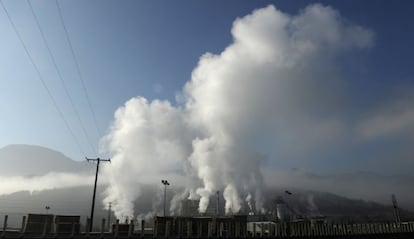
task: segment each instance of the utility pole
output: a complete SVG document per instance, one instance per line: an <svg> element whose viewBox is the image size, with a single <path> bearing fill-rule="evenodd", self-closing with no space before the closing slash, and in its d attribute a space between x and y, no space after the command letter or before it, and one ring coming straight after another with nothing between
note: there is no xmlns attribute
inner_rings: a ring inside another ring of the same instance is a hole
<svg viewBox="0 0 414 239"><path fill-rule="evenodd" d="M164 218L166 215L166 187L170 185L168 181L166 180L161 180L161 181L164 186Z"/></svg>
<svg viewBox="0 0 414 239"><path fill-rule="evenodd" d="M108 230L110 230L110 226L111 212L111 208L112 204L113 203L109 202L108 210L108 214L107 219L108 220L107 224Z"/></svg>
<svg viewBox="0 0 414 239"><path fill-rule="evenodd" d="M400 221L401 223L399 210L396 198L394 194L392 194L392 200L394 211L395 218L397 223L400 223Z"/></svg>
<svg viewBox="0 0 414 239"><path fill-rule="evenodd" d="M92 231L93 225L93 221L94 211L95 203L96 191L98 176L99 169L99 165L101 161L106 162L111 162L111 160L109 159L99 159L101 158L91 159L86 157L86 159L88 162L91 161L95 161L97 162L96 171L94 187L92 203L90 218L89 231L90 232Z"/></svg>

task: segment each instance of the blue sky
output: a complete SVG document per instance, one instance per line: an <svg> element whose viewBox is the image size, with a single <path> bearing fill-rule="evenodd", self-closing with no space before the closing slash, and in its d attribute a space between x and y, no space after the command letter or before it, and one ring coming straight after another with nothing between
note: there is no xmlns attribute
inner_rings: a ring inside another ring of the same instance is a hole
<svg viewBox="0 0 414 239"><path fill-rule="evenodd" d="M77 73L59 16L55 1L31 1L56 61L94 145L98 144L99 139L108 132L115 110L132 97L143 96L149 100L165 99L175 104L175 97L191 77L191 73L202 55L207 52L218 54L232 42L231 28L234 20L250 13L255 9L272 4L281 11L294 16L309 4L314 3L310 1L107 1L61 1L60 4L65 22L92 105L95 111L101 132L97 132L82 86ZM35 144L55 149L76 160L82 160L84 156L95 157L96 153L89 146L59 80L26 1L2 0L40 70L45 81L80 142L83 152L80 151L55 109L8 20L3 9L0 10L0 83L1 87L0 102L0 148L9 144ZM412 64L414 33L411 1L323 1L320 3L333 7L348 21L371 30L374 34L374 45L367 50L351 52L340 58L342 75L348 82L348 98L352 99L346 103L353 113L363 114L369 109L380 107L413 87L413 69ZM378 146L385 144L403 145L409 143L403 134L352 147L352 151L338 156L338 151L315 153L318 160L308 161L300 166L311 169L316 162L318 168L329 170L340 164L344 171L356 170L361 158L367 155L386 154L385 149ZM399 152L409 159L408 147L394 148L392 152ZM348 109L340 118L351 121L353 116ZM396 166L392 173L408 173L401 167ZM389 166L389 162L374 170L383 171ZM362 163L362 169L369 170L371 163ZM284 163L285 168L296 167L296 163ZM337 162L327 161L328 157L338 157Z"/></svg>

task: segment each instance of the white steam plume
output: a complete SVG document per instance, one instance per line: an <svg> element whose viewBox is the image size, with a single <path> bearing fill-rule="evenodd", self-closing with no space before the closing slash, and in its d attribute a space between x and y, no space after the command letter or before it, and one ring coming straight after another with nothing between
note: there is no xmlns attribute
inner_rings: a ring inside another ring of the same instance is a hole
<svg viewBox="0 0 414 239"><path fill-rule="evenodd" d="M252 202L251 203L252 197L250 193L249 193L246 198L245 200L249 208L249 213L253 211Z"/></svg>
<svg viewBox="0 0 414 239"><path fill-rule="evenodd" d="M143 98L137 97L126 102L125 106L118 109L115 114L115 119L110 133L104 138L103 143L113 155L111 158L112 163L104 168L104 172L110 181L110 185L106 190L106 194L105 203L112 202L115 213L118 218L125 217L133 218L134 206L134 202L141 194L142 185L147 184L160 183L160 179L166 179L173 178L177 181L177 176L171 175L181 174L182 168L181 164L188 154L190 144L187 134L187 130L183 123L182 114L182 110L171 106L170 102L162 101L154 101L149 103Z"/></svg>
<svg viewBox="0 0 414 239"><path fill-rule="evenodd" d="M199 212L205 212L210 200L217 190L223 190L226 213L238 213L247 195L254 195L255 210L263 210L262 194L263 182L260 165L265 159L264 155L271 155L278 137L289 137L297 149L309 146L309 141L316 146L324 144L341 130L341 124L330 117L316 117L314 112L326 114L334 109L341 100L340 96L332 93L343 84L336 70L336 56L347 49L369 47L372 43L372 33L364 28L352 25L343 20L337 12L331 8L317 4L308 6L296 16L286 15L272 6L257 10L251 14L235 21L232 30L234 42L218 55L207 53L201 57L197 67L193 70L191 80L185 86L182 93L183 104L177 107L165 101L156 100L151 102L139 97L130 100L116 112L114 122L110 132L104 139L104 147L112 154L113 164L105 170L110 180L105 201L112 201L117 216L134 216L133 203L140 195L140 184L156 182L168 176L176 181L178 176L184 174L191 179L181 183L192 198L200 197Z"/></svg>

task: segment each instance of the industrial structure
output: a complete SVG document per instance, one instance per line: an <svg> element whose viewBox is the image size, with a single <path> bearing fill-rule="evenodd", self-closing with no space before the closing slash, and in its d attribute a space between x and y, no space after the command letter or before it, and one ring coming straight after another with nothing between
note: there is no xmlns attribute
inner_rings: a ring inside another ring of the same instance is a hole
<svg viewBox="0 0 414 239"><path fill-rule="evenodd" d="M141 221L139 227L133 219L122 224L118 220L108 229L103 218L100 229L93 231L89 231L89 219L81 227L80 216L41 214L31 214L23 217L21 230L9 230L7 226L7 216L5 216L3 227L0 233L0 238L77 238L81 239L92 238L181 238L275 238L396 238L414 238L414 222L407 222L352 224L331 224L315 220L282 222L268 221L248 221L248 215L237 215L226 217L155 217L153 221Z"/></svg>
<svg viewBox="0 0 414 239"><path fill-rule="evenodd" d="M210 238L229 237L234 238L247 237L247 216L232 216L230 217L155 217L154 222L154 237L163 237L167 238L171 237L180 238Z"/></svg>

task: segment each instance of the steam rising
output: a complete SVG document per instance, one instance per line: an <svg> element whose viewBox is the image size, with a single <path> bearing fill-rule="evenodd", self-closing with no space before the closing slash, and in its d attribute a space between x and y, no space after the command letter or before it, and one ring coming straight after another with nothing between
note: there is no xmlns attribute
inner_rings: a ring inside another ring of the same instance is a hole
<svg viewBox="0 0 414 239"><path fill-rule="evenodd" d="M298 148L304 147L299 143L307 139L317 145L328 141L341 130L341 124L334 119L315 117L312 112L326 114L341 101L341 97L332 93L341 86L342 82L336 68L336 57L343 52L353 48L364 48L372 45L372 33L364 28L352 25L343 20L337 12L331 8L316 4L308 6L296 16L286 15L271 5L235 21L232 28L233 42L219 54L206 53L201 58L191 77L181 92L182 103L175 105L167 101L155 100L150 102L142 97L132 98L116 111L114 121L109 133L103 140L103 146L112 156L112 164L104 170L109 181L104 204L111 201L118 217L134 217L133 202L141 196L143 184L157 183L163 178L185 187L185 191L173 197L171 208L174 212L181 198L199 199L199 212L205 212L217 189L223 192L226 213L238 213L246 203L257 211L264 211L262 194L264 183L261 168L273 151L278 137L289 137ZM294 130L285 131L291 124L302 125ZM309 128L319 132L316 136ZM148 216L144 211L141 217Z"/></svg>

